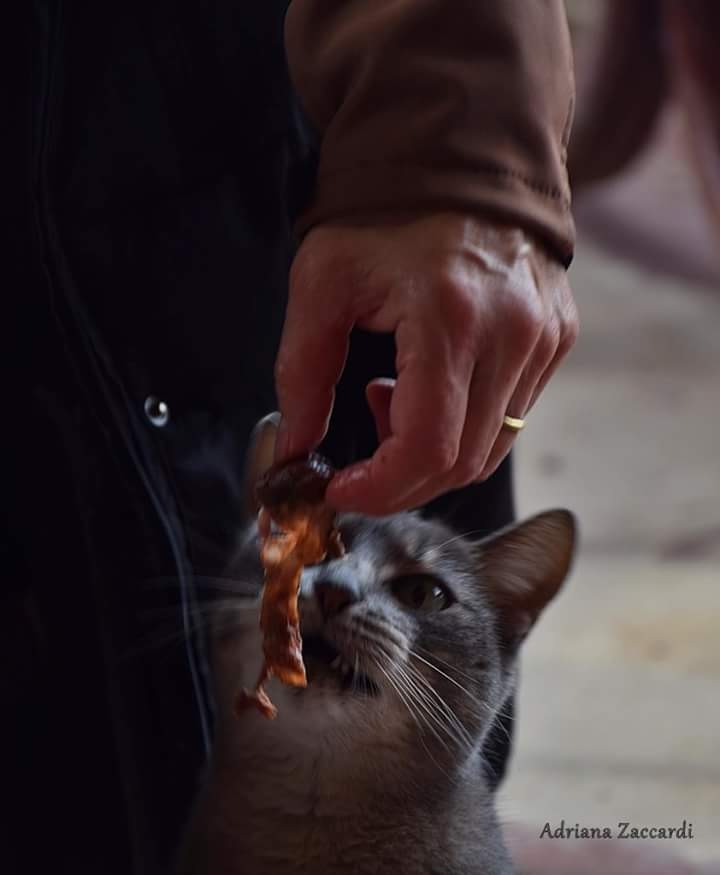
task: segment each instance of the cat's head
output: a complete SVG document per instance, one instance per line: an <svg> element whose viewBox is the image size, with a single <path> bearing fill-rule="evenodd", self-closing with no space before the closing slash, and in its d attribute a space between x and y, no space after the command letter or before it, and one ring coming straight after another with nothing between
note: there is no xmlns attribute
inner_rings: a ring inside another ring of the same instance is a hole
<svg viewBox="0 0 720 875"><path fill-rule="evenodd" d="M280 710L274 726L258 729L287 745L340 744L347 750L359 745L396 744L399 739L412 740L436 763L476 750L512 691L515 660L520 644L566 577L573 554L575 527L572 514L561 510L541 514L476 543L440 523L409 512L382 519L343 513L338 522L348 555L304 570L299 605L309 687L295 690L271 681L268 691ZM242 601L232 624L234 687L252 685L262 659L256 609ZM244 535L232 576L261 588L257 527L251 524ZM249 472L251 480L269 459L267 445L256 446Z"/></svg>

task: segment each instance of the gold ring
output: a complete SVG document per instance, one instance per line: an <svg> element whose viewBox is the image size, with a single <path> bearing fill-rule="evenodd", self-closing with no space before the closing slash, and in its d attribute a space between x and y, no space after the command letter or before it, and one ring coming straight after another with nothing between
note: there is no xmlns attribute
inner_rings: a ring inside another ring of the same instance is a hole
<svg viewBox="0 0 720 875"><path fill-rule="evenodd" d="M520 418L516 418L508 415L503 416L503 426L514 432L520 432L524 428L526 423L524 419Z"/></svg>

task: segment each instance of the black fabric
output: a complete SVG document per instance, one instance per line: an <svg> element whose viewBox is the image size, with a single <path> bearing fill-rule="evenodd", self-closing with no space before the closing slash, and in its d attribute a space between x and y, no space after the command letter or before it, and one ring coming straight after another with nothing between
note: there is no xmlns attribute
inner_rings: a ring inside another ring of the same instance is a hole
<svg viewBox="0 0 720 875"><path fill-rule="evenodd" d="M241 517L239 477L250 428L273 405L272 365L281 327L292 248L291 219L312 187L312 133L302 128L287 79L282 49L283 4L229 0L107 4L89 0L36 0L2 7L2 57L13 72L3 128L11 161L3 164L3 212L10 219L3 252L2 428L0 432L0 652L2 656L2 871L10 874L56 872L151 875L166 872L204 767L212 721L203 638L194 628L193 609L200 597L192 574L222 568ZM339 463L370 451L375 439L362 392L369 377L392 374L393 350L388 338L356 336L327 447ZM488 485L443 499L434 507L462 528L496 528L512 516L509 467ZM164 401L170 413L166 423L150 420L144 410L149 395Z"/></svg>

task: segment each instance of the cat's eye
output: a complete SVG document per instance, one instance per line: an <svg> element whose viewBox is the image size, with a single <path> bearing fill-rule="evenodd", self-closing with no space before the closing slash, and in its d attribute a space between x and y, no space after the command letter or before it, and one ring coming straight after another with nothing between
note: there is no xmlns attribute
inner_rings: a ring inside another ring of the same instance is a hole
<svg viewBox="0 0 720 875"><path fill-rule="evenodd" d="M439 612L450 607L454 600L447 588L436 578L429 575L416 574L399 577L392 581L391 588L394 595L403 605L415 612L427 614Z"/></svg>

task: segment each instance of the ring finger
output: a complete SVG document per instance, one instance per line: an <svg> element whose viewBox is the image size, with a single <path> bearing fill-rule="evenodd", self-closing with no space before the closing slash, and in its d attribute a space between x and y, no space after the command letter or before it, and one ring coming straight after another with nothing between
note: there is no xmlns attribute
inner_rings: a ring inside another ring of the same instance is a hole
<svg viewBox="0 0 720 875"><path fill-rule="evenodd" d="M538 342L530 361L526 366L510 399L495 436L494 444L478 479L480 481L487 479L497 468L510 450L521 429L503 421L504 416L523 422L539 393L539 387L547 381L545 375L555 360L558 346L557 340L550 342L546 340Z"/></svg>

